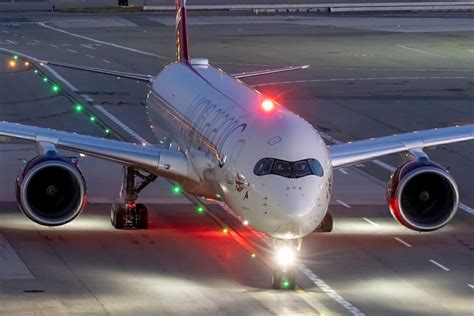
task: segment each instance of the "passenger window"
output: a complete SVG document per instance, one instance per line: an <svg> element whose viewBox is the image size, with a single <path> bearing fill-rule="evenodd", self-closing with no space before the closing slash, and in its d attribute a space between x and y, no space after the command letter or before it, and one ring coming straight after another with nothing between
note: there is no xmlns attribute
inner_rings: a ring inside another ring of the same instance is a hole
<svg viewBox="0 0 474 316"><path fill-rule="evenodd" d="M286 177L290 177L291 175L291 164L288 162L282 161L278 161L277 159L274 164L272 169L272 173L278 175Z"/></svg>

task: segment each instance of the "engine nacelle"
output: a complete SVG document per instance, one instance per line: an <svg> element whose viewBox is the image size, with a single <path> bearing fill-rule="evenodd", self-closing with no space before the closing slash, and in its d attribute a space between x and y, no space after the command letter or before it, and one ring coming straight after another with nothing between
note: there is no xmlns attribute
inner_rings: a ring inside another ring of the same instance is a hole
<svg viewBox="0 0 474 316"><path fill-rule="evenodd" d="M86 202L86 186L84 178L81 172L76 165L69 159L60 156L52 155L40 155L31 160L25 167L17 178L16 193L17 201L22 211L28 218L37 223L46 226L57 226L65 224L76 218L81 212L85 206Z"/></svg>
<svg viewBox="0 0 474 316"><path fill-rule="evenodd" d="M387 199L390 210L395 219L403 225L413 230L420 231L431 231L439 229L448 223L453 217L457 211L459 200L459 194L457 186L454 180L447 170L438 164L432 162L425 158L410 161L400 166L393 174L387 186Z"/></svg>

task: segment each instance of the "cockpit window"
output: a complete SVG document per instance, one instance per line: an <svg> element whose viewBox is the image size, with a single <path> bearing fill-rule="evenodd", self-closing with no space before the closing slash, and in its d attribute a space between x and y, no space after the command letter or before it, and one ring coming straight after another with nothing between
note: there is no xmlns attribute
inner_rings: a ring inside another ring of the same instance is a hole
<svg viewBox="0 0 474 316"><path fill-rule="evenodd" d="M259 161L257 163L254 169L254 173L257 175L263 175L271 173L272 168L274 161L274 160L270 158L265 158L267 159L262 159Z"/></svg>
<svg viewBox="0 0 474 316"><path fill-rule="evenodd" d="M273 174L289 178L298 178L307 176L311 175L315 175L321 177L323 176L324 172L322 167L318 160L314 159L310 159L300 160L295 162L291 162L270 158L263 158L257 162L254 168L254 173L258 176Z"/></svg>
<svg viewBox="0 0 474 316"><path fill-rule="evenodd" d="M292 172L291 163L285 161L277 160L276 160L274 164L272 169L272 173L278 175L286 177L290 177Z"/></svg>

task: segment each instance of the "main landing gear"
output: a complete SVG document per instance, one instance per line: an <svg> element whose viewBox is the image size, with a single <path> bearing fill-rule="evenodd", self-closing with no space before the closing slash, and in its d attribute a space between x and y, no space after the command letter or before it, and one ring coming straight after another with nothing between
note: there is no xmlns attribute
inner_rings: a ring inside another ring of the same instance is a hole
<svg viewBox="0 0 474 316"><path fill-rule="evenodd" d="M124 199L125 203L113 203L111 211L111 222L114 228L119 229L148 229L148 210L144 204L137 204L136 201L140 192L149 184L157 178L155 175L144 175L135 169L128 167L124 167L124 181L122 186L121 195ZM140 178L142 181L135 185L136 178Z"/></svg>
<svg viewBox="0 0 474 316"><path fill-rule="evenodd" d="M296 286L295 277L295 269L296 253L300 250L302 242L302 238L298 239L287 240L277 239L273 239L273 245L275 250L276 268L273 272L272 277L272 288L282 290L295 290Z"/></svg>

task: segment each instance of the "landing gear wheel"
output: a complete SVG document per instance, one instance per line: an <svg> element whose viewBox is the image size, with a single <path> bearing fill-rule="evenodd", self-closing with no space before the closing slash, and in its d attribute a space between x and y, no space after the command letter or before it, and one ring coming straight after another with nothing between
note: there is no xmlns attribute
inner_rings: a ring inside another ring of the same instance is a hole
<svg viewBox="0 0 474 316"><path fill-rule="evenodd" d="M330 212L328 211L325 216L322 222L321 223L321 230L324 232L331 232L333 228L333 218Z"/></svg>
<svg viewBox="0 0 474 316"><path fill-rule="evenodd" d="M115 229L148 229L148 212L147 207L143 204L138 204L133 208L129 209L128 210L124 204L113 203L111 211L111 222Z"/></svg>
<svg viewBox="0 0 474 316"><path fill-rule="evenodd" d="M148 212L147 207L143 204L136 204L136 201L140 192L149 184L156 180L157 176L151 174L147 175L143 174L135 169L128 167L124 167L124 176L121 194L125 201L123 204L113 203L111 211L111 224L117 229L148 229ZM141 179L142 181L136 184L136 179Z"/></svg>
<svg viewBox="0 0 474 316"><path fill-rule="evenodd" d="M289 271L284 272L280 271L274 271L272 277L272 289L285 290L295 290L296 286L295 277L293 272Z"/></svg>
<svg viewBox="0 0 474 316"><path fill-rule="evenodd" d="M111 213L111 220L112 226L116 229L122 229L125 227L126 219L125 213L126 211L123 204L114 203L112 204Z"/></svg>
<svg viewBox="0 0 474 316"><path fill-rule="evenodd" d="M148 211L147 207L143 204L137 204L136 206L135 213L136 211L135 217L136 215L136 228L141 229L147 229L148 227Z"/></svg>

